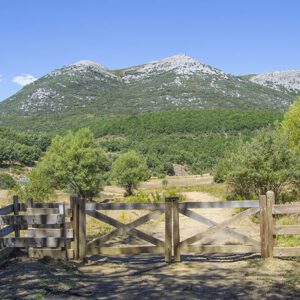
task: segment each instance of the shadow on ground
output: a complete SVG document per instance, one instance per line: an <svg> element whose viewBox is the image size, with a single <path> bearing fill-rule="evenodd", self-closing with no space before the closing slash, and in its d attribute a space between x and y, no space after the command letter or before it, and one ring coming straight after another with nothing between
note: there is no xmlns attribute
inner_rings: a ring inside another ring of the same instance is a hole
<svg viewBox="0 0 300 300"><path fill-rule="evenodd" d="M76 263L54 262L50 260L35 261L22 256L13 258L4 266L0 270L0 299L98 299L221 299L294 299L300 297L300 261L276 260L262 261L259 257L253 254L248 255L220 255L184 256L182 263L164 264L162 256L151 256L147 255L112 257L96 256L92 257L84 263Z"/></svg>

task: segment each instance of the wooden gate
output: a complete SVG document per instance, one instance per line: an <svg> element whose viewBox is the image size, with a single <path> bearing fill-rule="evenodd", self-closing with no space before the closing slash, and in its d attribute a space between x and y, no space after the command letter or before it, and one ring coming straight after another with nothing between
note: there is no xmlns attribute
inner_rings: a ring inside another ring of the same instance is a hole
<svg viewBox="0 0 300 300"><path fill-rule="evenodd" d="M274 193L270 191L265 195L260 196L259 200L249 201L179 202L177 197L167 197L164 203L86 203L85 199L81 199L76 196L71 197L70 204L46 203L34 203L31 199L26 203L19 203L17 195L13 199L13 203L0 209L0 258L10 253L13 248L27 248L30 256L35 257L51 256L55 258L68 259L83 259L86 255L99 254L112 254L110 255L149 253L164 254L166 262L170 262L174 257L175 261L181 261L181 254L198 253L261 253L261 257L300 256L300 247L277 247L275 236L283 234L287 235L300 234L300 225L276 225L274 215L283 214L300 214L300 204L275 205ZM259 213L259 227L260 239L256 240L229 227L236 222ZM86 234L86 215L88 215L116 228L111 232L88 241ZM241 212L220 223L214 221L193 210L200 208L239 208ZM207 226L207 230L199 232L188 238L181 239L180 220L180 214ZM164 213L164 240L158 238L152 234L146 233L137 228L143 224L158 217ZM105 214L104 211L117 211L115 210L136 211L148 211L148 213L127 224ZM221 231L225 235L235 238L240 243L222 245L218 244L204 244L194 245L207 237ZM124 234L139 238L148 244L130 245L112 247L105 244L110 240Z"/></svg>

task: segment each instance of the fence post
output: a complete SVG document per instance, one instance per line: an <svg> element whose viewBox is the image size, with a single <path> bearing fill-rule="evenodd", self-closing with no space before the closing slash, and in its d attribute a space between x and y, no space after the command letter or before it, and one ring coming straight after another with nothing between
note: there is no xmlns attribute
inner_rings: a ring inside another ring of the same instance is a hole
<svg viewBox="0 0 300 300"><path fill-rule="evenodd" d="M267 257L266 238L268 234L267 231L268 227L267 226L267 209L266 205L267 205L266 195L260 195L259 199L260 211L260 230L261 248L261 254L262 258L266 258Z"/></svg>
<svg viewBox="0 0 300 300"><path fill-rule="evenodd" d="M170 198L166 197L165 200L165 260L167 263L171 262L172 256L172 205L172 198Z"/></svg>
<svg viewBox="0 0 300 300"><path fill-rule="evenodd" d="M179 262L181 261L180 244L180 237L179 218L179 197L174 197L173 200L173 240L174 254L175 262Z"/></svg>
<svg viewBox="0 0 300 300"><path fill-rule="evenodd" d="M83 197L82 197L78 199L79 201L78 210L78 216L79 226L78 231L79 251L79 258L82 259L86 256L86 220L85 205L86 199Z"/></svg>
<svg viewBox="0 0 300 300"><path fill-rule="evenodd" d="M19 215L19 200L17 195L14 195L13 198L13 203L14 215ZM15 224L14 227L15 232L15 236L16 238L20 237L20 225Z"/></svg>
<svg viewBox="0 0 300 300"><path fill-rule="evenodd" d="M273 191L268 191L266 195L267 209L267 220L268 234L266 238L267 244L266 248L267 250L267 257L273 257L273 248L274 244L273 231L273 208L275 201L275 195Z"/></svg>
<svg viewBox="0 0 300 300"><path fill-rule="evenodd" d="M76 195L72 195L70 198L70 207L72 211L72 222L73 236L73 240L71 243L71 248L73 249L74 253L74 259L78 259L79 257L79 215L78 196Z"/></svg>

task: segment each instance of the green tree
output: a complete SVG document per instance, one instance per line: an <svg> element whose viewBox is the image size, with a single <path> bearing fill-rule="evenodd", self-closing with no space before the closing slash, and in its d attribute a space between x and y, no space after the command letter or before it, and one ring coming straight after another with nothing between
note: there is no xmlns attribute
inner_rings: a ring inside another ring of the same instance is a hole
<svg viewBox="0 0 300 300"><path fill-rule="evenodd" d="M254 139L250 142L245 143L238 146L235 151L231 151L231 154L227 153L219 162L215 170L215 179L225 179L231 188L235 196L242 196L246 198L256 197L261 194L265 194L269 190L273 190L279 202L284 193L295 190L299 193L300 175L300 158L294 150L288 147L288 140L285 135L277 131L269 129L265 129L260 131Z"/></svg>
<svg viewBox="0 0 300 300"><path fill-rule="evenodd" d="M115 182L126 189L126 195L133 195L133 188L137 188L138 184L142 181L148 180L150 177L150 173L147 167L146 161L139 155L134 151L130 151L121 155L116 159L112 166L111 176L111 180Z"/></svg>
<svg viewBox="0 0 300 300"><path fill-rule="evenodd" d="M284 132L288 135L289 139L290 145L298 151L300 151L300 97L298 97L295 103L291 105L289 111L285 114L283 124L282 122Z"/></svg>
<svg viewBox="0 0 300 300"><path fill-rule="evenodd" d="M75 133L69 132L64 136L56 136L47 150L41 161L37 166L32 175L31 180L27 187L28 191L35 191L42 186L46 192L55 189L66 189L83 197L90 199L99 192L104 182L104 177L109 168L109 163L108 158L104 151L98 146L93 135L89 129L84 128ZM48 183L43 185L39 178L43 178Z"/></svg>

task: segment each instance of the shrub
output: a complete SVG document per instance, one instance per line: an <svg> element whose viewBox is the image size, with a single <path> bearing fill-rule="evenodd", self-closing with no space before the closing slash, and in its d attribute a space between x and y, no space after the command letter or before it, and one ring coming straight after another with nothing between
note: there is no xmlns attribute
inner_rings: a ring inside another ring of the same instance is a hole
<svg viewBox="0 0 300 300"><path fill-rule="evenodd" d="M0 189L10 189L14 187L15 186L15 182L13 178L8 174L0 174Z"/></svg>

